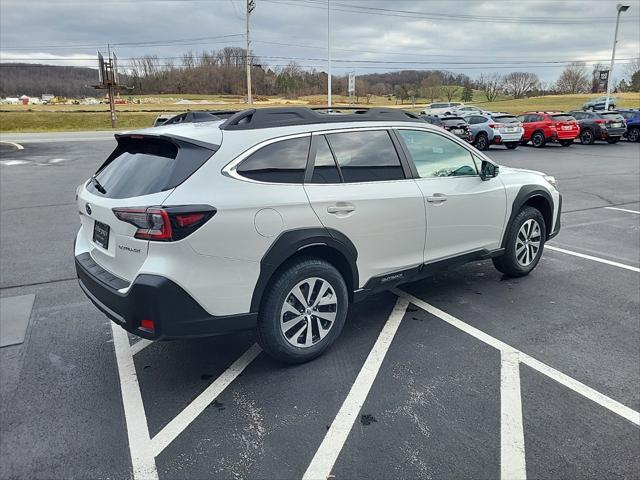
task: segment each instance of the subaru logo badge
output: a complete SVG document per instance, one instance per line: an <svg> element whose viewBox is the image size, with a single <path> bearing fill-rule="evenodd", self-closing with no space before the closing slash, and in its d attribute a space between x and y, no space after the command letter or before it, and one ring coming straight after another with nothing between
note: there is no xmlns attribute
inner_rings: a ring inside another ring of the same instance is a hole
<svg viewBox="0 0 640 480"><path fill-rule="evenodd" d="M88 215L91 215L92 211L91 206L87 203L85 207L86 211Z"/></svg>

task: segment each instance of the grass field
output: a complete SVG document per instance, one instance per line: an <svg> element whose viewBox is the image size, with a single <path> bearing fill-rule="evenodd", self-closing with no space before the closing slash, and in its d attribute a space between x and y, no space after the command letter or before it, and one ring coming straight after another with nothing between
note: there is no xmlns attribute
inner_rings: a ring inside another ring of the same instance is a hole
<svg viewBox="0 0 640 480"><path fill-rule="evenodd" d="M111 129L107 105L0 105L0 132L29 132L95 130L107 130ZM246 105L239 96L185 94L167 94L165 95L132 96L133 103L117 106L118 130L150 127L160 112L182 112L188 110L243 109ZM493 102L483 102L480 92L474 92L475 101L469 103L491 111L501 111L515 113L533 110L548 111L563 111L580 108L584 102L596 96L592 94L547 96L522 99L503 99ZM291 100L280 98L272 98L255 102L256 107L296 105L306 105L313 106L324 105L326 100L324 96L309 96ZM393 97L371 97L369 104L361 97L359 105L372 107L377 106L400 108L417 111L429 101L423 98L416 99L415 108L411 103L397 104ZM640 108L640 93L616 94L619 108ZM348 105L348 97L338 95L333 97L334 105ZM188 100L207 103L177 104L178 100Z"/></svg>

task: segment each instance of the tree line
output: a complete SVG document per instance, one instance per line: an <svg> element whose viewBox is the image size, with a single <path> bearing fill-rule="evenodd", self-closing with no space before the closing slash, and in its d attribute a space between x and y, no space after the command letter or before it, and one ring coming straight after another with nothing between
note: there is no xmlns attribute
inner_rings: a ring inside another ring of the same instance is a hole
<svg viewBox="0 0 640 480"><path fill-rule="evenodd" d="M494 101L501 95L516 98L549 94L598 92L598 72L606 67L597 64L590 69L584 63L574 62L565 67L556 82L542 82L535 73L522 71L511 72L506 74L484 73L473 79L464 74L441 70L408 70L360 75L356 79L356 99L357 103L368 102L373 95L393 97L397 103L413 102L417 98L425 98L431 101ZM120 76L122 83L132 87L132 94L215 94L245 96L246 90L246 78L245 63L248 55L244 48L226 47L221 49L197 53L189 52L178 58L162 58L150 55L129 59ZM98 95L91 85L97 83L97 74L95 69L27 64L1 64L0 96L15 96L25 93L34 97L46 93L70 97ZM326 94L327 74L318 70L305 68L294 62L283 65L269 65L250 52L253 91L256 96L278 96L289 98L312 95ZM640 91L640 59L618 68L620 80L613 90L619 91ZM347 95L348 76L333 76L333 93ZM479 89L483 98L472 98Z"/></svg>

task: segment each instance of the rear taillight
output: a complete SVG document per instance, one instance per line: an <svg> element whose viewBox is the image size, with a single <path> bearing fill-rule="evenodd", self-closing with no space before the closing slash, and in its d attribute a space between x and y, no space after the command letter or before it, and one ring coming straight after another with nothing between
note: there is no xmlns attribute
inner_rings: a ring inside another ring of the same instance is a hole
<svg viewBox="0 0 640 480"><path fill-rule="evenodd" d="M196 205L192 206L114 208L114 215L120 220L134 225L137 229L134 237L139 239L159 241L175 241L187 237L210 219L216 212L215 208L205 205Z"/></svg>
<svg viewBox="0 0 640 480"><path fill-rule="evenodd" d="M505 127L504 126L504 124L500 123L491 123L493 124L489 124L489 128L497 129Z"/></svg>
<svg viewBox="0 0 640 480"><path fill-rule="evenodd" d="M596 119L595 122L597 124L605 124L606 122L606 120L602 119Z"/></svg>

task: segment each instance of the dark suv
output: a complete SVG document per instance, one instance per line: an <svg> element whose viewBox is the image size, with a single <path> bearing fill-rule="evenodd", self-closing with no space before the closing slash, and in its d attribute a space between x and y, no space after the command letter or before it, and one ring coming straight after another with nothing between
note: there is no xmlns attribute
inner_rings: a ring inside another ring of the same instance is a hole
<svg viewBox="0 0 640 480"><path fill-rule="evenodd" d="M584 112L582 111L573 111L569 113L576 118L580 125L580 137L581 143L589 145L593 144L597 140L602 140L612 144L617 143L626 132L626 126L624 117L615 111Z"/></svg>
<svg viewBox="0 0 640 480"><path fill-rule="evenodd" d="M433 115L421 115L420 117L429 123L440 127L450 132L456 136L466 141L471 142L472 138L469 130L469 126L465 119L459 116L451 116L445 115L441 116Z"/></svg>
<svg viewBox="0 0 640 480"><path fill-rule="evenodd" d="M629 142L636 142L640 141L640 110L636 109L627 109L623 110L617 110L625 119L627 128L626 133L622 136L626 137Z"/></svg>

